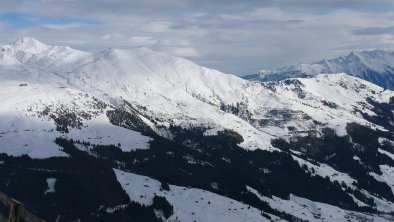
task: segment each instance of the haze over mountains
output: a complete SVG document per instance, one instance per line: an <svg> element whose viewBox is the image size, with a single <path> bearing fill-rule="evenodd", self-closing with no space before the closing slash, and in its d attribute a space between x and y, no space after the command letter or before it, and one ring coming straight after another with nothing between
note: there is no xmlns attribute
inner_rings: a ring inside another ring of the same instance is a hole
<svg viewBox="0 0 394 222"><path fill-rule="evenodd" d="M319 74L342 73L346 73L363 79L388 89L394 90L394 51L382 50L366 50L364 51L354 51L346 56L336 58L327 60L326 59L313 63L302 63L297 65L275 69L261 70L258 75L250 75L245 78L252 79L266 81L275 81L290 78L308 78L313 77Z"/></svg>
<svg viewBox="0 0 394 222"><path fill-rule="evenodd" d="M67 221L80 219L86 221L132 220L183 221L233 221L306 220L313 221L364 220L391 221L394 210L394 113L394 92L359 78L345 74L319 74L328 70L335 72L361 70L372 82L375 72L382 71L376 79L387 88L392 84L389 73L381 75L392 67L391 53L382 51L364 52L314 65L300 66L309 78L285 79L298 73L284 70L282 77L271 71L263 78L285 78L281 81L262 82L245 80L239 77L203 67L185 59L143 48L132 50L109 49L95 53L81 51L65 46L50 46L30 37L25 37L13 43L0 46L0 124L0 188L24 203L34 212L48 221ZM48 193L48 180L55 181L54 190Z"/></svg>

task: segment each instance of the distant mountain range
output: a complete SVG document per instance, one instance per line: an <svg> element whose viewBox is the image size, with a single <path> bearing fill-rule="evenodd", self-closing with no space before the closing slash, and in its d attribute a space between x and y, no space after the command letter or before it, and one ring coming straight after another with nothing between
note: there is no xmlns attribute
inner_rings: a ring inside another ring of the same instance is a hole
<svg viewBox="0 0 394 222"><path fill-rule="evenodd" d="M26 37L0 48L0 190L20 201L33 213L48 221L305 221L394 221L394 92L359 78L345 74L314 74L309 77L266 82L251 81L200 66L188 60L144 48L132 50L109 49L98 52L85 52L65 46L47 45L33 38ZM369 60L376 70L384 65ZM354 62L361 58L361 54L352 53Z"/></svg>
<svg viewBox="0 0 394 222"><path fill-rule="evenodd" d="M292 78L309 78L321 74L344 73L355 76L368 81L385 88L393 90L394 88L394 51L380 50L374 50L370 51L357 51L352 52L346 56L336 58L327 60L322 60L318 62L308 64L304 63L292 66L282 68L265 70L261 70L259 74L245 76L245 79L267 81L274 81Z"/></svg>

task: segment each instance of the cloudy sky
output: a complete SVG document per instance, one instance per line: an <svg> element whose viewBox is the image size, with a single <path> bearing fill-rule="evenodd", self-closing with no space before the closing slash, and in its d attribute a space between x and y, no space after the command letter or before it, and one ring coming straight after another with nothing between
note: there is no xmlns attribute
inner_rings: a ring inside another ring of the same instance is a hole
<svg viewBox="0 0 394 222"><path fill-rule="evenodd" d="M145 47L179 56L185 57L202 65L217 69L228 73L239 74L256 73L259 69L274 68L304 62L308 62L347 54L351 50L379 48L394 49L394 0L388 0L182 0L36 0L0 0L0 43L9 43L23 36L32 36L46 43L72 46L74 48L91 51L99 51L110 47L128 49Z"/></svg>

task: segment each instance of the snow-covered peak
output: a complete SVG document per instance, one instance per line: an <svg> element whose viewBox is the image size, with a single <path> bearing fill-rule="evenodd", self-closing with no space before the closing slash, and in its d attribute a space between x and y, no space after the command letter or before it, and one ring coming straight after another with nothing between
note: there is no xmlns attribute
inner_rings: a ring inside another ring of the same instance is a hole
<svg viewBox="0 0 394 222"><path fill-rule="evenodd" d="M305 63L277 69L261 70L259 78L264 81L272 81L290 78L305 77L312 77L321 74L327 73L331 74L344 72L350 75L354 75L388 89L394 89L394 51L376 49L374 50L351 51L348 55L328 60L325 59L318 62L311 63L309 64Z"/></svg>
<svg viewBox="0 0 394 222"><path fill-rule="evenodd" d="M188 60L152 50L144 48L139 48L132 50L108 49L98 53L94 53L79 61L74 66L75 68L66 74L70 81L83 88L89 87L89 90L98 92L105 91L104 89L110 88L113 93L123 97L130 97L131 95L124 90L121 90L119 86L123 86L130 91L136 91L141 92L146 91L146 87L152 88L152 91L166 92L170 92L175 96L179 96L184 94L190 96L200 96L205 98L214 104L220 105L220 100L229 100L234 101L233 97L239 97L235 91L241 88L245 85L246 81L235 76L222 73L218 71L200 66Z"/></svg>
<svg viewBox="0 0 394 222"><path fill-rule="evenodd" d="M20 65L31 66L35 66L43 68L48 68L48 66L59 65L63 64L64 65L82 58L89 54L89 53L73 49L67 46L63 46L49 45L45 44L34 38L30 37L24 37L10 44L6 45L0 45L0 66L11 66Z"/></svg>
<svg viewBox="0 0 394 222"><path fill-rule="evenodd" d="M375 71L384 72L387 67L394 67L394 53L393 51L381 50L375 49L377 50L366 51L368 50L358 51L354 51L350 53L347 57L350 58L355 58L359 63L364 65L369 68L375 70Z"/></svg>
<svg viewBox="0 0 394 222"><path fill-rule="evenodd" d="M32 37L23 37L18 40L12 43L11 46L13 46L15 50L20 51L26 52L27 53L36 54L41 52L47 50L50 46L43 43L36 39Z"/></svg>

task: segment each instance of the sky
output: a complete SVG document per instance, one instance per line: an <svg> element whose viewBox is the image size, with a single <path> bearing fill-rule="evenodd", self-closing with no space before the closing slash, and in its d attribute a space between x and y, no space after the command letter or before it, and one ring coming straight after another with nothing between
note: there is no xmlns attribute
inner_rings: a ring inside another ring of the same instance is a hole
<svg viewBox="0 0 394 222"><path fill-rule="evenodd" d="M109 48L131 49L141 47L145 47L183 57L202 65L228 73L240 75L257 73L262 69L275 68L305 62L312 62L325 58L331 58L348 54L351 50L359 50L380 48L394 50L394 0L205 0L57 0L0 0L0 44L7 44L25 36L33 37L47 44L64 45L87 51L100 51Z"/></svg>

